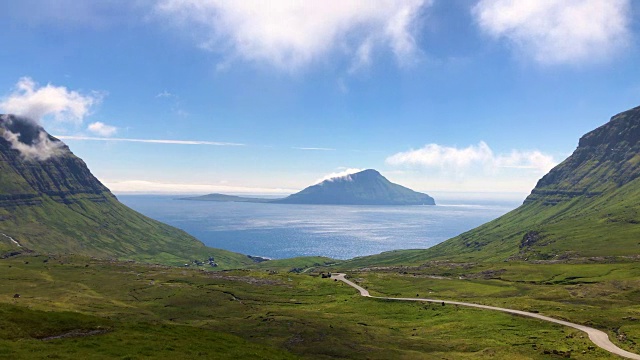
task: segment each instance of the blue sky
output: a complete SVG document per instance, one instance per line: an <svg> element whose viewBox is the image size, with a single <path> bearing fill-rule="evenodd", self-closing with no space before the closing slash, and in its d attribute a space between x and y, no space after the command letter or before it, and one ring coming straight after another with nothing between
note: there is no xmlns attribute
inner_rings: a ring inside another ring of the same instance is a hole
<svg viewBox="0 0 640 360"><path fill-rule="evenodd" d="M405 0L252 1L194 0L125 1L23 0L0 3L0 68L0 111L33 117L53 134L63 139L75 154L83 158L95 175L115 192L288 194L328 176L373 167L395 182L436 195L452 192L511 193L522 199L541 176L575 150L579 136L605 123L615 113L640 105L640 3L629 0Z"/></svg>

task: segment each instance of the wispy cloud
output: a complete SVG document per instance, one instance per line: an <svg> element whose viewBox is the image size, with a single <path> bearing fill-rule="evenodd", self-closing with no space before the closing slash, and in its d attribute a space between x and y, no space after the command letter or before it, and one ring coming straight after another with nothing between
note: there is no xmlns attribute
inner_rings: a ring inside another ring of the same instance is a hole
<svg viewBox="0 0 640 360"><path fill-rule="evenodd" d="M630 26L631 22L630 0L481 0L473 9L473 14L482 30L495 38L504 38L526 55L543 64L570 64L608 59L628 44L631 36Z"/></svg>
<svg viewBox="0 0 640 360"><path fill-rule="evenodd" d="M525 193L530 191L541 177L557 164L554 158L537 150L511 150L510 152L496 153L484 141L477 144L461 147L445 146L437 144L428 144L421 148L397 153L386 158L386 164L397 169L406 170L406 172L384 171L388 174L393 174L393 180L411 188L429 193L435 190L439 191L460 192L510 192Z"/></svg>
<svg viewBox="0 0 640 360"><path fill-rule="evenodd" d="M348 177L350 175L364 170L365 169L355 168L338 168L339 171L330 173L315 181L316 184L324 181L329 180Z"/></svg>
<svg viewBox="0 0 640 360"><path fill-rule="evenodd" d="M174 96L173 94L165 90L156 95L156 98L169 98Z"/></svg>
<svg viewBox="0 0 640 360"><path fill-rule="evenodd" d="M530 169L540 173L545 173L558 163L552 157L536 150L530 151L513 150L509 153L503 154L495 154L491 148L485 142L481 142L476 145L471 145L465 148L449 147L436 144L429 144L420 149L397 153L386 158L387 164L396 166L400 165L442 169L446 172L451 172L459 174L476 169L492 172L501 168L524 169Z"/></svg>
<svg viewBox="0 0 640 360"><path fill-rule="evenodd" d="M304 67L333 53L339 52L351 57L356 67L368 64L375 49L388 49L393 53L400 64L410 63L418 54L415 38L420 12L432 4L432 0L343 0L303 1L276 0L272 1L252 0L235 1L223 0L160 0L154 10L160 17L169 18L192 33L199 33L200 47L230 55L222 64L228 67L230 59L236 58L251 62L265 63L281 70L290 71Z"/></svg>
<svg viewBox="0 0 640 360"><path fill-rule="evenodd" d="M157 139L142 139L120 138L95 137L81 136L76 136L56 135L56 137L62 140L96 141L126 142L148 143L159 144L189 145L201 145L224 146L245 146L245 144L228 142L196 141L198 140L179 140Z"/></svg>
<svg viewBox="0 0 640 360"><path fill-rule="evenodd" d="M128 193L189 194L221 193L230 194L265 194L284 195L293 193L299 191L295 189L277 188L248 187L228 185L206 184L173 183L169 183L139 180L126 180L122 181L114 180L101 180L112 192L124 194Z"/></svg>
<svg viewBox="0 0 640 360"><path fill-rule="evenodd" d="M163 100L169 103L171 112L172 112L179 117L184 118L189 117L190 113L184 109L183 104L181 97L176 94L170 92L166 90L161 91L163 92L158 93L155 97L159 99Z"/></svg>

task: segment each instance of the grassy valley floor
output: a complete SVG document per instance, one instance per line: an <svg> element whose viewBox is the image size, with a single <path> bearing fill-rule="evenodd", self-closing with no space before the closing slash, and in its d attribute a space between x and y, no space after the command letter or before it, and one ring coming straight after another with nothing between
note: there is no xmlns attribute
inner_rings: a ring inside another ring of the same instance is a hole
<svg viewBox="0 0 640 360"><path fill-rule="evenodd" d="M365 299L345 284L321 278L312 271L300 274L264 269L214 272L93 259L77 256L39 256L19 255L0 261L0 358L21 359L46 358L74 359L83 357L132 359L202 357L276 359L280 358L431 359L540 359L569 354L574 359L615 359L613 355L596 348L578 331L535 320L487 311L459 307ZM500 268L471 267L391 268L352 273L351 277L369 288L372 293L391 296L413 296L417 294L540 311L545 314L591 325L619 336L618 345L633 352L640 335L638 298L638 267L634 264L586 266L563 265L538 267L533 271L524 264L502 264Z"/></svg>
<svg viewBox="0 0 640 360"><path fill-rule="evenodd" d="M369 290L372 296L401 297L421 297L468 302L539 313L556 318L586 325L605 331L616 345L631 352L640 353L640 303L640 264L630 261L625 263L604 263L582 264L552 263L547 264L513 263L484 264L435 262L421 266L401 266L375 267L351 272L351 279ZM573 357L583 356L584 347L566 348L556 350L571 351ZM583 333L565 329L569 338L586 338Z"/></svg>

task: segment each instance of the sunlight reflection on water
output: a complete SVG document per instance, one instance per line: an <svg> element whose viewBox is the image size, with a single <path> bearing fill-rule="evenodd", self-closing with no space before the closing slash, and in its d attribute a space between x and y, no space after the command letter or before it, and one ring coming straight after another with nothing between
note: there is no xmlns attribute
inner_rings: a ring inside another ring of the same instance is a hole
<svg viewBox="0 0 640 360"><path fill-rule="evenodd" d="M325 256L340 259L345 259L399 249L427 248L497 217L516 207L514 203L484 205L480 204L466 205L408 206L355 206L299 205L247 203L182 201L165 196L122 195L117 197L126 205L148 216L185 230L210 246L247 254L263 256L276 259L300 256Z"/></svg>

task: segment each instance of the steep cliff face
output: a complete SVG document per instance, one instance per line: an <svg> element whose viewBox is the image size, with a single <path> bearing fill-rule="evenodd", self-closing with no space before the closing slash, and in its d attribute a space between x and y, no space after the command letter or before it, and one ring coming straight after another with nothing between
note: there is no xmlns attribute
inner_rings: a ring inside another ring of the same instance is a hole
<svg viewBox="0 0 640 360"><path fill-rule="evenodd" d="M109 190L92 175L84 162L72 154L68 147L59 140L47 134L44 129L27 119L10 115L1 115L0 120L0 165L0 207L10 207L18 205L33 205L42 204L42 196L47 196L57 202L69 204L81 199L101 202L113 197ZM39 147L41 136L45 136L48 147Z"/></svg>
<svg viewBox="0 0 640 360"><path fill-rule="evenodd" d="M640 176L640 106L612 117L608 123L586 134L580 139L578 147L570 157L553 169L539 181L537 185L525 202L543 201L548 204L554 204L580 196L591 197L600 195L607 191L621 187L634 180Z"/></svg>
<svg viewBox="0 0 640 360"><path fill-rule="evenodd" d="M371 169L342 177L326 180L320 183L306 188L299 192L284 199L273 201L278 203L301 204L323 204L346 205L435 205L434 199L426 194L417 192L397 184L391 182L375 170Z"/></svg>
<svg viewBox="0 0 640 360"><path fill-rule="evenodd" d="M146 217L121 204L109 190L93 176L83 161L74 155L64 143L48 134L44 129L29 119L8 115L0 115L0 251L10 248L19 248L52 253L73 253L94 256L139 260L172 264L183 264L195 259L205 259L213 255L219 265L236 266L253 262L245 256L221 250L208 248L198 240L180 230Z"/></svg>

